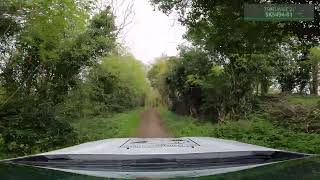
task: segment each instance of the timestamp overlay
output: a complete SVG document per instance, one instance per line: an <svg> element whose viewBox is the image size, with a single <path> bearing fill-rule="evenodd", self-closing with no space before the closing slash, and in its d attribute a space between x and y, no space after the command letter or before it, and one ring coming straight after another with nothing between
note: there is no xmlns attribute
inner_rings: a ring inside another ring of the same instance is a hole
<svg viewBox="0 0 320 180"><path fill-rule="evenodd" d="M312 4L245 4L244 7L244 20L249 21L313 21L314 19L314 5Z"/></svg>

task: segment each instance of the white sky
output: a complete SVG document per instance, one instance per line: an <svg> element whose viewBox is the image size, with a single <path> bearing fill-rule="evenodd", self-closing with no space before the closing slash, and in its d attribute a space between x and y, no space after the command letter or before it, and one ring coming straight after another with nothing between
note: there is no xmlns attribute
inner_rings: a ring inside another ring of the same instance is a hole
<svg viewBox="0 0 320 180"><path fill-rule="evenodd" d="M178 23L174 15L168 16L157 10L153 11L154 8L151 5L148 0L134 0L134 10L135 14L133 17L133 23L128 25L126 29L123 32L124 36L120 38L122 42L128 48L129 52L133 54L136 58L146 64L150 64L155 58L159 57L164 54L169 56L173 55L177 55L177 46L185 41L182 37L186 29ZM124 3L120 9L116 11L117 23L123 22L122 21L121 17L124 13L123 9L127 7ZM127 3L130 0L126 0Z"/></svg>

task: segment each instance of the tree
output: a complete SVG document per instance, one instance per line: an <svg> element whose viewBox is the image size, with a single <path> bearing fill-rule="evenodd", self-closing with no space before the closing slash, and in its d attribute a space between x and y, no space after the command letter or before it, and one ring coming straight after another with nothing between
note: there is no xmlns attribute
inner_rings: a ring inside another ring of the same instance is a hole
<svg viewBox="0 0 320 180"><path fill-rule="evenodd" d="M279 44L277 49L267 54L268 58L270 59L271 67L273 67L273 71L272 76L276 81L276 83L280 85L280 89L282 93L289 94L291 94L296 86L297 86L297 76L299 72L299 68L298 59L299 53L296 49L292 49L293 46L289 45L290 41Z"/></svg>
<svg viewBox="0 0 320 180"><path fill-rule="evenodd" d="M148 72L147 76L149 80L151 85L154 89L158 91L158 92L162 98L163 99L161 99L165 105L169 105L171 102L170 103L169 93L168 95L169 90L167 85L166 83L166 79L168 74L174 66L173 64L176 59L176 57L169 57L163 56L165 57L158 58L152 66L150 70Z"/></svg>
<svg viewBox="0 0 320 180"><path fill-rule="evenodd" d="M273 0L267 2L280 4L282 3L309 4L311 3L315 5L315 12L314 21L302 22L304 21L292 22L250 22L242 20L244 3L266 3L263 1L251 0L239 1L235 0L229 1L216 0L210 1L193 0L187 1L176 1L152 0L151 3L167 14L173 11L177 12L180 22L187 27L187 31L186 38L191 41L194 45L202 48L211 55L216 53L220 54L219 62L225 66L233 66L232 69L236 68L237 61L235 57L249 57L248 54L269 54L270 51L275 51L282 43L287 41L288 37L296 40L293 41L300 43L298 51L302 54L296 60L298 69L293 78L287 79L295 84L292 89L298 86L299 92L304 92L310 79L310 65L306 60L308 49L318 44L320 37L320 4L318 1L306 0Z"/></svg>
<svg viewBox="0 0 320 180"><path fill-rule="evenodd" d="M185 48L180 49L180 55L170 63L166 64L170 66L168 71L164 74L165 84L163 89L162 89L169 99L169 107L174 111L181 114L185 114L213 119L213 121L223 121L226 116L233 116L237 114L242 114L246 109L245 107L251 108L247 103L249 101L252 94L252 88L250 85L255 81L255 76L251 75L256 72L256 65L255 60L248 58L237 58L237 69L233 69L229 66L223 66L216 63L219 55L214 56L210 56L200 49L196 48ZM149 77L151 76L151 81L154 85L157 79L152 77L155 74L159 74L157 71L160 65L156 63L149 73ZM247 62L251 66L243 66L243 62ZM236 73L239 78L238 80L234 79Z"/></svg>
<svg viewBox="0 0 320 180"><path fill-rule="evenodd" d="M21 9L24 13L20 15L23 20L23 24L19 25L22 27L20 31L16 32L14 39L7 45L12 48L12 53L7 56L4 60L2 72L3 83L8 90L8 92L14 92L19 87L19 92L25 96L37 93L44 98L49 98L52 90L51 84L56 80L58 76L62 76L60 68L56 68L61 61L61 52L66 49L66 45L70 45L79 34L83 33L85 28L86 16L85 8L75 3L68 0L59 2L45 1L35 1L37 0L27 3L25 9Z"/></svg>
<svg viewBox="0 0 320 180"><path fill-rule="evenodd" d="M21 0L22 1L3 0L0 5L1 12L0 17L0 31L1 53L5 53L3 51L4 46L10 37L12 37L17 31L21 30L22 26L21 19L22 21L23 13L24 13L23 9L27 4L27 3Z"/></svg>
<svg viewBox="0 0 320 180"><path fill-rule="evenodd" d="M242 19L244 1L226 1L216 0L208 2L195 0L193 1L171 1L153 0L152 2L160 9L166 13L169 13L174 10L178 11L179 19L187 28L187 33L186 35L187 39L194 43L195 45L199 45L207 50L207 51L212 52L216 51L224 55L257 53L266 52L277 42L281 39L282 35L281 36L282 31L278 28L276 23L247 22Z"/></svg>
<svg viewBox="0 0 320 180"><path fill-rule="evenodd" d="M149 90L149 84L147 83L146 74L144 67L139 61L130 56L109 56L103 58L101 63L94 67L90 72L88 76L88 79L85 83L88 88L87 96L92 103L95 108L93 111L97 114L104 112L121 112L140 106L144 105L146 95Z"/></svg>
<svg viewBox="0 0 320 180"><path fill-rule="evenodd" d="M229 97L234 98L228 104L226 109L223 114L234 114L243 112L244 108L253 96L253 87L263 84L263 95L267 92L269 85L270 78L268 57L267 59L262 55L276 48L275 44L281 40L283 36L281 31L275 23L247 22L242 20L242 11L243 3L239 1L222 1L218 0L212 1L171 1L153 0L152 3L165 13L169 13L174 10L177 11L180 22L187 27L186 39L192 42L194 46L200 48L203 54L199 60L206 57L210 57L211 65L209 69L214 65L222 67L224 73L225 79L230 81L230 88ZM201 69L201 65L197 68Z"/></svg>
<svg viewBox="0 0 320 180"><path fill-rule="evenodd" d="M116 27L114 23L114 18L109 9L105 9L89 19L89 13L85 1L81 1L61 0L57 1L45 0L33 0L25 2L23 7L12 14L11 19L18 24L20 28L14 31L10 38L3 38L8 40L0 45L4 50L2 54L1 73L1 84L5 89L5 100L0 107L0 127L8 152L17 152L21 154L34 152L36 150L45 150L54 147L65 145L69 142L74 141L76 137L73 129L63 116L58 116L58 112L57 106L63 102L66 95L70 90L75 87L86 69L98 62L99 57L110 54L114 50L116 37L115 33ZM20 1L10 1L11 4L20 3ZM8 32L4 36L9 36Z"/></svg>
<svg viewBox="0 0 320 180"><path fill-rule="evenodd" d="M173 66L170 71L167 75L166 79L166 83L168 88L168 93L169 97L172 102L172 110L184 114L190 114L194 116L200 115L200 110L203 98L203 92L201 87L201 83L203 79L211 68L213 63L207 55L199 49L182 47L179 58L172 64Z"/></svg>
<svg viewBox="0 0 320 180"><path fill-rule="evenodd" d="M302 43L310 47L314 44L319 43L320 31L319 32L320 26L319 22L320 20L320 2L313 0L272 0L267 2L274 4L312 4L315 6L314 21L280 22L270 22L266 23L252 22L246 22L242 20L244 3L265 3L265 1L255 0L246 0L242 1L234 0L229 1L217 0L208 1L196 0L182 1L168 0L151 0L151 3L156 6L165 13L168 14L175 10L178 13L180 21L190 29L198 29L196 34L203 33L210 35L209 30L216 29L211 33L222 35L217 37L209 36L202 36L202 44L210 39L210 41L219 41L223 43L223 40L227 40L226 45L219 47L215 46L217 48L233 47L228 43L231 39L226 36L229 35L243 35L238 37L244 39L243 45L240 45L239 49L243 49L244 46L253 47L258 43L259 44L262 42L267 43L272 42L274 38L270 39L263 39L259 40L258 37L271 37L270 35L279 33L280 37L285 36L289 34L297 36ZM251 35L245 33L250 31L255 33ZM219 29L224 29L225 35ZM238 38L233 41L237 42ZM250 44L245 43L250 41ZM263 34L256 34L259 32Z"/></svg>
<svg viewBox="0 0 320 180"><path fill-rule="evenodd" d="M315 47L310 49L310 57L312 70L311 72L312 76L311 89L311 94L318 95L319 79L319 72L320 54L320 49L319 47Z"/></svg>

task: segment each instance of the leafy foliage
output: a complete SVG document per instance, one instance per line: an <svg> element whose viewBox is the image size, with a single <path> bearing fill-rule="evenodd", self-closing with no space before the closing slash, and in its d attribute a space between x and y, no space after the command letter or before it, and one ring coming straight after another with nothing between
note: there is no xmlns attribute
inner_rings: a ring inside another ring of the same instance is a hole
<svg viewBox="0 0 320 180"><path fill-rule="evenodd" d="M70 89L75 88L84 70L96 63L99 57L110 54L115 46L115 32L114 17L108 8L89 18L88 1L73 1L69 0L49 1L31 0L33 1L5 1L2 5L6 6L7 15L0 14L2 18L9 22L0 24L7 27L0 27L5 30L1 39L1 56L2 60L0 77L1 87L0 121L0 128L5 146L4 152L22 155L47 150L55 147L59 147L74 143L77 138L73 128L61 113L59 109Z"/></svg>
<svg viewBox="0 0 320 180"><path fill-rule="evenodd" d="M219 62L219 55L213 56L208 55L205 51L195 48L182 48L180 55L177 59L172 59L167 72L162 74L164 77L154 80L155 78L152 79L152 73L157 72L158 64L150 70L149 75L153 84L158 83L154 86L160 90L163 94L167 94L169 99L169 105L173 111L183 114L191 114L192 116L209 117L216 121L223 121L226 116L238 116L250 111L251 107L250 103L252 100L254 84L263 81L269 81L267 74L270 70L268 68L267 61L264 60L265 56L254 55L239 57L234 57L234 64L222 65Z"/></svg>
<svg viewBox="0 0 320 180"><path fill-rule="evenodd" d="M187 26L188 30L191 34L190 38L197 44L205 45L208 49L215 50L226 53L257 53L254 51L265 51L268 49L268 45L276 45L276 42L287 35L295 35L305 45L307 49L312 45L319 43L319 31L320 27L319 23L320 19L319 8L320 4L318 1L310 0L272 0L268 3L280 4L284 4L288 3L293 4L309 4L311 3L315 5L315 21L281 22L270 22L266 23L254 22L247 22L242 20L243 12L243 7L245 3L253 3L260 4L265 3L264 1L254 0L249 0L239 1L235 0L229 1L217 0L213 0L209 2L200 0L183 1L169 0L152 0L151 3L164 12L168 14L174 11L179 15L179 19L183 24ZM211 49L209 45L214 45Z"/></svg>
<svg viewBox="0 0 320 180"><path fill-rule="evenodd" d="M92 118L82 118L78 119L71 124L75 128L79 135L79 139L80 143L85 142L99 140L109 138L117 138L130 137L134 136L139 123L140 117L141 108L113 115L106 113L100 115Z"/></svg>
<svg viewBox="0 0 320 180"><path fill-rule="evenodd" d="M315 22L269 22L243 21L243 8L245 3L263 3L265 2L248 0L244 1L228 1L214 0L209 2L196 0L186 1L175 1L151 0L152 4L160 10L167 14L175 11L180 21L188 29L185 38L191 42L193 49L181 49L179 60L173 65L172 72L167 75L169 89L167 94L172 94L170 98L173 103L173 110L180 112L174 108L182 105L183 113L199 117L206 113L211 118L222 121L226 116L233 116L237 119L251 112L253 95L266 95L271 85L279 86L283 93L297 92L307 94L311 89L313 94L317 94L318 82L318 63L307 58L309 48L318 45L320 35L319 16L319 3L310 0L298 1L274 0L270 3L313 3L315 7ZM311 59L317 59L312 48ZM312 78L310 72L314 72Z"/></svg>
<svg viewBox="0 0 320 180"><path fill-rule="evenodd" d="M286 97L276 96L269 96L267 97L259 98L259 102L257 110L264 113L268 118L272 122L278 126L296 131L310 133L319 132L320 128L319 127L320 121L318 112L320 108L319 104L319 98L315 97L291 96Z"/></svg>
<svg viewBox="0 0 320 180"><path fill-rule="evenodd" d="M93 69L89 75L90 90L89 97L99 108L99 106L103 109L97 110L100 112L104 111L111 112L122 112L126 109L131 109L135 107L140 106L144 104L146 94L148 86L146 79L145 71L143 65L136 60L131 57L109 57L104 59L100 65Z"/></svg>
<svg viewBox="0 0 320 180"><path fill-rule="evenodd" d="M1 122L0 130L3 138L3 143L5 146L3 150L8 153L15 153L18 155L24 155L36 152L40 152L45 150L68 145L73 144L76 137L76 135L69 123L62 118L55 115L56 111L52 103L48 102L47 103L37 102L37 100L25 98L23 101L7 104L2 110L0 114Z"/></svg>
<svg viewBox="0 0 320 180"><path fill-rule="evenodd" d="M130 56L109 56L101 59L101 63L92 68L88 75L87 79L82 84L79 88L73 90L69 95L63 108L66 114L78 117L109 113L120 112L144 105L146 99L145 99L150 90L149 85L147 82L146 75L144 67L141 63Z"/></svg>
<svg viewBox="0 0 320 180"><path fill-rule="evenodd" d="M315 47L310 49L310 53L311 69L312 79L311 88L311 94L315 94L316 95L318 94L319 78L319 73L320 55L320 49L319 47Z"/></svg>
<svg viewBox="0 0 320 180"><path fill-rule="evenodd" d="M147 76L149 80L151 85L154 89L156 94L158 93L162 98L154 101L156 101L161 102L159 103L163 105L171 103L170 102L170 101L168 93L169 90L167 85L166 82L167 75L169 74L172 68L174 63L175 63L176 59L175 57L162 57L158 59L156 59L156 61L148 72Z"/></svg>
<svg viewBox="0 0 320 180"><path fill-rule="evenodd" d="M320 102L320 97L318 96L302 96L292 95L288 97L287 96L288 103L293 105L297 105L312 106L317 105L318 102Z"/></svg>
<svg viewBox="0 0 320 180"><path fill-rule="evenodd" d="M253 115L247 120L240 120L236 122L228 122L214 125L208 122L200 122L194 118L179 116L167 111L162 111L161 114L166 121L166 125L176 137L193 136L200 136L221 138L234 140L246 143L254 144L267 147L280 149L308 153L319 153L320 151L318 144L320 140L319 134L311 134L294 131L272 125L268 120L258 115Z"/></svg>

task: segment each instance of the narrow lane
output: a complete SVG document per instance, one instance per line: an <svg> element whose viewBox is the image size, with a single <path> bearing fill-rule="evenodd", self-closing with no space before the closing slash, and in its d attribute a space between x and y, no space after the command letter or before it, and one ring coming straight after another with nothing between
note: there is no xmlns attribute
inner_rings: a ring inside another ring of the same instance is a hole
<svg viewBox="0 0 320 180"><path fill-rule="evenodd" d="M141 120L139 126L137 130L137 137L146 138L161 138L170 137L170 134L166 128L165 128L163 120L162 120L160 115L155 108L151 108L141 113L140 116Z"/></svg>

